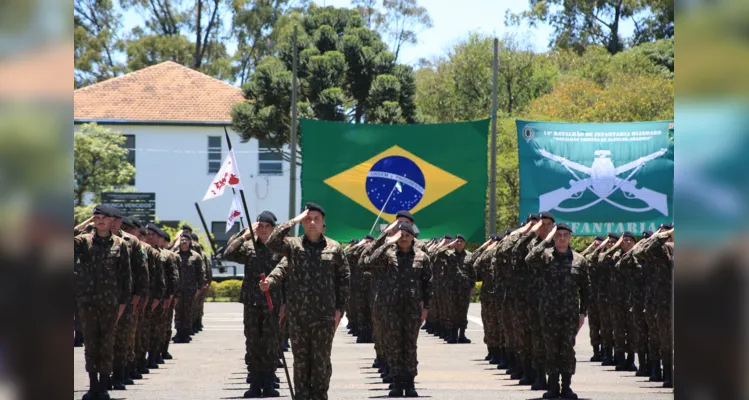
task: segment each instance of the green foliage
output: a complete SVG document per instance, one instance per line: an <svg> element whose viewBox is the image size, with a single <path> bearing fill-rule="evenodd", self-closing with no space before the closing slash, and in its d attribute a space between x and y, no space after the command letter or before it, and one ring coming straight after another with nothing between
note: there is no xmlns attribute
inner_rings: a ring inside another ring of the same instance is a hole
<svg viewBox="0 0 749 400"><path fill-rule="evenodd" d="M208 254L213 254L213 250L211 247L210 242L206 233L203 233L201 228L197 226L192 226L193 233L195 233L199 238L199 242L204 252ZM162 229L168 234L172 240L176 239L182 232L181 226L186 225L190 225L188 221L182 219L176 227L173 227L164 225L160 225ZM156 217L154 223L160 224L160 221L158 217Z"/></svg>
<svg viewBox="0 0 749 400"><path fill-rule="evenodd" d="M470 302L476 303L480 302L480 295L482 286L482 282L476 282L471 298Z"/></svg>
<svg viewBox="0 0 749 400"><path fill-rule="evenodd" d="M381 41L377 33L363 26L363 20L357 11L343 8L313 6L303 15L293 14L279 20L276 29L278 55L262 58L254 72L248 75L248 83L242 87L247 101L236 105L232 111L233 126L246 141L252 138L267 140L280 147L290 141L291 75L293 52L292 32L294 25L298 27L297 49L299 53L298 66L299 87L298 108L301 117L335 121L393 123L415 123L416 107L414 103L415 81L411 67L396 64L394 55L386 51L387 46Z"/></svg>
<svg viewBox="0 0 749 400"><path fill-rule="evenodd" d="M212 281L209 286L209 287L206 292L206 297L214 298L216 295L219 283L215 281Z"/></svg>
<svg viewBox="0 0 749 400"><path fill-rule="evenodd" d="M74 66L75 70L74 83L76 88L81 87L122 74L125 70L125 66L117 59L116 54L124 49L124 44L118 35L122 25L122 15L115 10L112 0L100 0L94 1L74 0Z"/></svg>
<svg viewBox="0 0 749 400"><path fill-rule="evenodd" d="M125 138L122 134L92 123L83 125L74 134L74 206L84 206L84 196L89 193L93 195L92 202L98 202L101 192L124 188L134 178L135 168L127 162L126 158L128 151L121 146L125 143Z"/></svg>
<svg viewBox="0 0 749 400"><path fill-rule="evenodd" d="M232 279L230 280L226 280L219 283L215 282L211 283L208 296L214 299L228 299L233 302L238 302L241 290L242 282L241 280Z"/></svg>

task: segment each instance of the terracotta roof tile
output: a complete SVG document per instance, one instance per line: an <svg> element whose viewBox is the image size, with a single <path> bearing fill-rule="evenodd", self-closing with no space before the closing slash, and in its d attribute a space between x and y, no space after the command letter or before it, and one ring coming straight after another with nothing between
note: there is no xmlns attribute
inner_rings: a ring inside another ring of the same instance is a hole
<svg viewBox="0 0 749 400"><path fill-rule="evenodd" d="M230 112L233 105L244 100L241 89L214 78L171 61L167 61L128 74L91 85L74 91L74 119L89 121L115 120L124 121L203 122L231 122Z"/></svg>

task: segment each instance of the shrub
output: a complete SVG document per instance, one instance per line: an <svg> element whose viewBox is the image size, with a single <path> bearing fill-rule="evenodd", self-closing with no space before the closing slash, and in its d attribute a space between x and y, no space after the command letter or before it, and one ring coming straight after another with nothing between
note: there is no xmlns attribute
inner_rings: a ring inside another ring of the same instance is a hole
<svg viewBox="0 0 749 400"><path fill-rule="evenodd" d="M213 280L210 284L209 288L207 290L206 297L212 298L216 297L217 290L219 283Z"/></svg>
<svg viewBox="0 0 749 400"><path fill-rule="evenodd" d="M238 301L240 294L242 284L242 280L235 280L233 279L224 281L216 285L215 293L214 297L225 298L230 298L234 301Z"/></svg>
<svg viewBox="0 0 749 400"><path fill-rule="evenodd" d="M471 302L475 302L473 303L479 302L479 298L481 291L482 286L482 282L476 282L476 284L473 291L473 295L471 297Z"/></svg>

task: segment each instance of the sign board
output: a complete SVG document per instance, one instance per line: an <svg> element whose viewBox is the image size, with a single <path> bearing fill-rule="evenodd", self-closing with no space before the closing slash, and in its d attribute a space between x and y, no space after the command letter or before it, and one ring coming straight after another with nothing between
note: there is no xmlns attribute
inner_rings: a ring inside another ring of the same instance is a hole
<svg viewBox="0 0 749 400"><path fill-rule="evenodd" d="M128 216L137 218L143 223L153 222L155 218L156 203L155 198L155 193L135 192L105 192L101 194L101 204L117 207L119 209Z"/></svg>

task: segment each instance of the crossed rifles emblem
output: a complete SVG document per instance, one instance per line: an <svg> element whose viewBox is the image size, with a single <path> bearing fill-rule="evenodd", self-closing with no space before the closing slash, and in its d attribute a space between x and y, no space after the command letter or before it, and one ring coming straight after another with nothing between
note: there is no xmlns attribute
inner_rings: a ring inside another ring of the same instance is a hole
<svg viewBox="0 0 749 400"><path fill-rule="evenodd" d="M668 217L667 195L643 187L636 188L637 180L630 179L648 162L665 154L668 150L663 148L655 153L645 156L621 166L615 167L610 157L611 150L597 150L593 153L596 157L591 168L550 153L544 149L538 150L541 155L562 165L571 173L574 179L570 180L570 188L562 187L539 196L539 211L546 211L554 209L564 212L577 212L593 206L603 201L623 210L634 212L644 212L654 209ZM588 189L599 198L585 205L570 208L560 207L561 203L569 199L579 199ZM608 198L612 194L620 189L627 199L637 199L647 203L646 207L635 208L618 203ZM625 179L618 178L619 174L630 172ZM584 178L579 177L575 171L588 176Z"/></svg>

